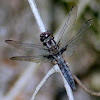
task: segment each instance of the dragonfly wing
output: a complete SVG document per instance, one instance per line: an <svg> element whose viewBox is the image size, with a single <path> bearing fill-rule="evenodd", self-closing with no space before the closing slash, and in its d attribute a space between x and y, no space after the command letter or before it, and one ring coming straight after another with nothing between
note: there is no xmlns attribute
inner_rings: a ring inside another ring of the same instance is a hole
<svg viewBox="0 0 100 100"><path fill-rule="evenodd" d="M21 49L28 52L31 56L37 57L40 56L49 55L48 48L47 50L44 46L38 45L27 43L23 43L18 41L10 40L8 40L4 41L12 46L17 47L15 48Z"/></svg>
<svg viewBox="0 0 100 100"><path fill-rule="evenodd" d="M70 54L70 57L72 55L74 51L77 47L78 46L79 46L81 42L82 42L87 31L91 25L91 19L89 19L79 30L76 35L71 38L65 47L61 49L62 54L65 50L66 50L65 54L68 55Z"/></svg>
<svg viewBox="0 0 100 100"><path fill-rule="evenodd" d="M71 38L73 31L72 33L76 20L77 16L77 12L78 8L77 5L74 5L71 10L69 14L63 27L61 30L59 36L58 34L58 39L57 40L58 44L62 44L60 46L60 48L63 48L69 40Z"/></svg>
<svg viewBox="0 0 100 100"><path fill-rule="evenodd" d="M44 61L45 62L49 60L49 59L46 58L42 56L37 57L33 56L17 56L9 58L12 60L23 61L27 61L39 63L39 62Z"/></svg>

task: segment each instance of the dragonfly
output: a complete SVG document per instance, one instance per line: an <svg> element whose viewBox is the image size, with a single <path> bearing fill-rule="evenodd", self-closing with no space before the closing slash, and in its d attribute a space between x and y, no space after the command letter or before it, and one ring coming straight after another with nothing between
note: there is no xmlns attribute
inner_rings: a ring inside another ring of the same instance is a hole
<svg viewBox="0 0 100 100"><path fill-rule="evenodd" d="M44 32L40 34L40 37L41 45L39 45L28 43L24 43L19 41L9 40L5 40L5 42L12 46L17 47L15 48L21 49L29 53L31 53L31 55L23 56L15 56L10 58L11 60L24 61L29 61L38 63L40 62L55 61L58 65L62 73L62 74L72 89L72 90L76 90L76 86L73 77L69 68L69 66L63 58L63 56L67 55L71 56L74 52L77 47L81 43L84 38L84 37L87 32L87 31L91 25L91 19L89 19L86 23L82 25L75 35L73 35L73 30L76 22L77 16L78 5L74 5L71 9L69 13L65 22L65 23L61 29L61 31L59 33L56 42L54 39L53 33L49 31Z"/></svg>

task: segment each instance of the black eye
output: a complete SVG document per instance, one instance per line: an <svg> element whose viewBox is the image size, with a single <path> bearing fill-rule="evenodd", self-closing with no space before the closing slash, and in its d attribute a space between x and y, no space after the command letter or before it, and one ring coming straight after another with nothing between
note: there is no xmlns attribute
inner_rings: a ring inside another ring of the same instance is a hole
<svg viewBox="0 0 100 100"><path fill-rule="evenodd" d="M45 36L47 39L48 35L48 34L46 34Z"/></svg>
<svg viewBox="0 0 100 100"><path fill-rule="evenodd" d="M40 37L43 37L44 35L45 34L40 34Z"/></svg>
<svg viewBox="0 0 100 100"><path fill-rule="evenodd" d="M43 36L42 38L41 36L40 41L42 41L43 43L44 39Z"/></svg>
<svg viewBox="0 0 100 100"><path fill-rule="evenodd" d="M44 43L42 44L45 46L48 44Z"/></svg>
<svg viewBox="0 0 100 100"><path fill-rule="evenodd" d="M50 34L46 33L45 36L45 38L47 38L51 35Z"/></svg>

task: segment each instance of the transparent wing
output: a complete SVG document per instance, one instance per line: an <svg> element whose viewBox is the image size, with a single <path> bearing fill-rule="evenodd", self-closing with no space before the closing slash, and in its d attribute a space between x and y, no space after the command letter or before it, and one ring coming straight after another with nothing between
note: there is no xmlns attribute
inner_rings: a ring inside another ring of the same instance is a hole
<svg viewBox="0 0 100 100"><path fill-rule="evenodd" d="M28 52L29 55L31 55L31 57L16 57L12 60L16 59L17 60L18 59L23 60L23 59L27 61L29 60L27 59L31 60L30 58L32 58L32 60L36 60L34 59L42 60L44 56L50 55L49 54L48 49L47 49L42 46L37 45L28 43L23 43L18 41L10 40L8 40L4 41L12 46L17 47L15 48L21 49Z"/></svg>
<svg viewBox="0 0 100 100"><path fill-rule="evenodd" d="M78 8L77 5L74 5L70 11L70 12L64 25L63 28L62 28L57 40L57 41L60 45L60 48L63 48L70 39L73 32L72 33L76 20L77 16L77 12Z"/></svg>
<svg viewBox="0 0 100 100"><path fill-rule="evenodd" d="M82 42L87 31L91 25L91 20L89 19L79 30L76 35L71 38L65 47L61 49L62 54L66 49L66 52L64 54L71 56L73 53L75 49L76 47L77 49L78 44L79 46L81 42Z"/></svg>
<svg viewBox="0 0 100 100"><path fill-rule="evenodd" d="M42 56L37 57L33 56L15 56L10 58L12 60L23 61L27 61L39 63L39 62L44 61L45 61L45 62L50 60Z"/></svg>

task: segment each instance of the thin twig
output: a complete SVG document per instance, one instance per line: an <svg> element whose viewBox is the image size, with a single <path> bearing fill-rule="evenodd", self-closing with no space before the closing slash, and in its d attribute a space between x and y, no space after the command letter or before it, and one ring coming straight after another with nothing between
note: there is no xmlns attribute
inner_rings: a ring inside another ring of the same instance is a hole
<svg viewBox="0 0 100 100"><path fill-rule="evenodd" d="M34 0L28 0L29 3L33 13L38 25L41 32L46 32L46 29L41 17L38 11L37 6Z"/></svg>
<svg viewBox="0 0 100 100"><path fill-rule="evenodd" d="M95 96L100 96L100 92L94 92L85 87L79 79L74 75L73 76L74 80L79 84L82 89L83 89L88 93Z"/></svg>
<svg viewBox="0 0 100 100"><path fill-rule="evenodd" d="M42 80L38 85L35 90L31 99L32 100L34 100L37 94L41 88L50 76L54 73L55 73L55 71L53 67L50 71L49 69L49 71Z"/></svg>

